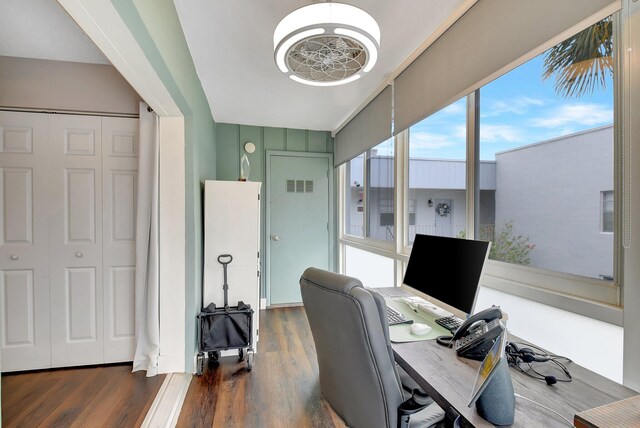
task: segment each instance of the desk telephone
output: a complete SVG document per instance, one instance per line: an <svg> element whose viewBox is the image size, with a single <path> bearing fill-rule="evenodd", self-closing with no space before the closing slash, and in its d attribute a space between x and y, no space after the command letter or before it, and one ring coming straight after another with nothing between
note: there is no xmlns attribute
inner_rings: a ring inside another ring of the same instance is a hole
<svg viewBox="0 0 640 428"><path fill-rule="evenodd" d="M505 328L501 321L502 316L502 312L499 307L493 306L472 316L461 325L450 340L458 356L476 360L483 360L492 346L495 340Z"/></svg>

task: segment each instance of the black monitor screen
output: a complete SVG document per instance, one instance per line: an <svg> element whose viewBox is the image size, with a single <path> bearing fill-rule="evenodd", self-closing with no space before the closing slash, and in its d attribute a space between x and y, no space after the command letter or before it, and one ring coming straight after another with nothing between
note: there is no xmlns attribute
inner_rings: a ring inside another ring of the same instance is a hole
<svg viewBox="0 0 640 428"><path fill-rule="evenodd" d="M473 308L483 267L489 247L489 242L446 237L416 234L404 279L405 284L469 315Z"/></svg>

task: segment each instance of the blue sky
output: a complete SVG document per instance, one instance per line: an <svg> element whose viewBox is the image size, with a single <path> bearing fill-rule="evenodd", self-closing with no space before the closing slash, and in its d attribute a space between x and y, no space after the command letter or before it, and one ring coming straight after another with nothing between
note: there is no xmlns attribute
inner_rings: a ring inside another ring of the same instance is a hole
<svg viewBox="0 0 640 428"><path fill-rule="evenodd" d="M553 77L547 80L542 81L543 54L482 87L480 93L480 156L481 160L493 160L497 152L613 123L613 88L612 79L608 76L605 89L597 89L591 94L587 94L577 98L563 98L555 94ZM463 98L410 128L410 157L440 158L445 159L465 159L465 138L466 102Z"/></svg>

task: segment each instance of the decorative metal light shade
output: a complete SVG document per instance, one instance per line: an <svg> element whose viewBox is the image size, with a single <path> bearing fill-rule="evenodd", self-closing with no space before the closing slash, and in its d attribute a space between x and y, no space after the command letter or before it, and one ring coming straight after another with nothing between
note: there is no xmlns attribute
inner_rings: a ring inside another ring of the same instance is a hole
<svg viewBox="0 0 640 428"><path fill-rule="evenodd" d="M356 80L372 69L377 59L377 52L380 42L380 29L375 20L365 11L350 5L339 3L319 3L300 8L285 16L274 31L274 56L276 64L281 71L288 74L291 79L304 84L319 86L332 86L348 83Z"/></svg>

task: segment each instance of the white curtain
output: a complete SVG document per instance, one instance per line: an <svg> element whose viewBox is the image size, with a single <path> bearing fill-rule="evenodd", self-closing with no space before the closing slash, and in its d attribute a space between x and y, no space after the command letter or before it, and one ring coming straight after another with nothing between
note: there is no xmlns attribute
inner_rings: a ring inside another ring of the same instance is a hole
<svg viewBox="0 0 640 428"><path fill-rule="evenodd" d="M148 377L157 375L158 370L159 342L159 274L158 217L159 173L159 125L158 116L148 108L147 103L140 103L139 162L138 177L136 233L136 260L135 283L136 321L136 348L132 371L145 370Z"/></svg>

